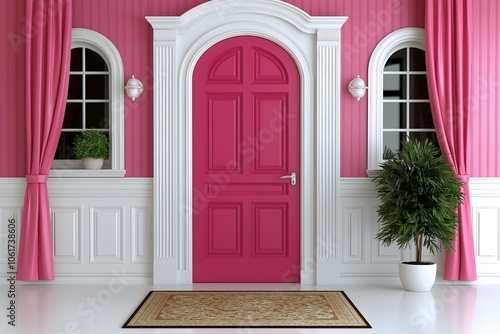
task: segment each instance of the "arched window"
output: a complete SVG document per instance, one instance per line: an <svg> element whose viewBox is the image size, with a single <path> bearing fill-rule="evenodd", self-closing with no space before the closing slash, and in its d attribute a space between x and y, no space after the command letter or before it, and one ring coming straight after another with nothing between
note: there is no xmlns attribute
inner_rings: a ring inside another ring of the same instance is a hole
<svg viewBox="0 0 500 334"><path fill-rule="evenodd" d="M396 31L385 37L376 47L370 60L369 69L369 83L370 91L368 105L368 176L374 176L373 171L377 170L385 155L389 151L395 152L400 149L400 143L408 138L429 139L437 144L437 138L432 118L427 83L425 63L425 37L424 30L419 28L405 28Z"/></svg>
<svg viewBox="0 0 500 334"><path fill-rule="evenodd" d="M51 171L49 176L92 177L123 177L125 173L124 166L123 113L124 108L123 75L123 66L119 53L112 43L104 36L92 30L78 28L74 28L72 34L72 45L69 89L64 121L61 134ZM75 158L73 151L73 139L85 129L97 129L108 136L110 140L110 156L106 159L102 170L84 170L80 161Z"/></svg>

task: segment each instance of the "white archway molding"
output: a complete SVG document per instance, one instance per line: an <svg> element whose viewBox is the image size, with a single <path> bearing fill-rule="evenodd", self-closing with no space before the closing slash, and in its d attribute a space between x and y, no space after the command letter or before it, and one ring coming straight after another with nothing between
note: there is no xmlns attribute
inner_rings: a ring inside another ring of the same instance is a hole
<svg viewBox="0 0 500 334"><path fill-rule="evenodd" d="M347 17L312 17L298 8L284 2L269 0L213 0L198 6L178 17L146 17L153 27L154 81L154 236L153 278L154 284L188 284L192 282L192 147L192 75L197 61L206 50L221 40L236 36L249 35L267 38L287 50L296 61L301 77L301 261L300 275L302 284L332 284L337 282L338 276L335 267L339 260L337 250L339 243L338 222L340 216L337 211L339 172L340 68L340 29Z"/></svg>

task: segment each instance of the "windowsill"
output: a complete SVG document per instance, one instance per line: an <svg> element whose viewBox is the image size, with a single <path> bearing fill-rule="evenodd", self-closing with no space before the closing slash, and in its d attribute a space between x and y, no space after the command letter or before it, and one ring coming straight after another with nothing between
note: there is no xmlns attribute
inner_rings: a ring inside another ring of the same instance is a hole
<svg viewBox="0 0 500 334"><path fill-rule="evenodd" d="M102 169L94 170L84 168L81 160L55 160L53 161L51 170L49 172L49 178L123 178L126 173L125 169L111 169L111 162L109 159L105 159Z"/></svg>
<svg viewBox="0 0 500 334"><path fill-rule="evenodd" d="M78 169L51 169L49 172L49 178L124 178L126 171L124 170L120 170L102 169L98 170Z"/></svg>
<svg viewBox="0 0 500 334"><path fill-rule="evenodd" d="M377 170L366 170L367 175L369 178L373 178L377 176L378 176L379 172L378 168Z"/></svg>

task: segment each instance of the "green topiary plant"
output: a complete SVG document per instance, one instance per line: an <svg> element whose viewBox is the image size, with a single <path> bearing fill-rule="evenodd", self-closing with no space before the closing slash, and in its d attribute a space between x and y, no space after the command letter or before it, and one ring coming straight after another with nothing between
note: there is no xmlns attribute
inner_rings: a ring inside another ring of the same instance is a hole
<svg viewBox="0 0 500 334"><path fill-rule="evenodd" d="M77 158L80 159L86 158L103 159L107 158L109 154L109 140L107 136L102 132L94 129L84 130L81 135L77 135L73 142L74 148L74 152Z"/></svg>
<svg viewBox="0 0 500 334"><path fill-rule="evenodd" d="M402 142L402 149L380 165L381 170L373 180L376 186L377 195L380 200L380 205L377 211L381 225L375 239L382 241L383 245L387 246L395 242L400 249L414 244L416 253L416 263L422 263L422 251L424 246L433 254L442 247L447 250L453 250L451 243L455 237L457 221L457 207L463 201L462 184L454 175L450 165L445 160L436 146L427 140L423 143L415 139Z"/></svg>

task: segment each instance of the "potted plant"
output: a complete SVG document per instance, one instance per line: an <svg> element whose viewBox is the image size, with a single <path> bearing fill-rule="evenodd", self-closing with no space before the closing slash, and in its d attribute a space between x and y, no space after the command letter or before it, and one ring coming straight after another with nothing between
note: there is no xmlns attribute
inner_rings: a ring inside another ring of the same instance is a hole
<svg viewBox="0 0 500 334"><path fill-rule="evenodd" d="M451 243L454 239L458 220L457 207L463 201L462 182L454 176L451 166L433 143L427 140L423 144L416 139L403 141L401 150L391 155L381 164L379 173L373 180L376 186L377 196L380 200L380 205L377 211L381 226L375 238L386 246L396 243L401 250L412 245L415 247L416 261L400 263L399 268L400 280L407 291L428 291L433 286L436 275L436 264L432 262L426 262L422 260L422 252L424 246L433 254L443 248L448 251L453 249Z"/></svg>
<svg viewBox="0 0 500 334"><path fill-rule="evenodd" d="M102 168L103 160L109 156L109 139L104 133L95 129L91 129L89 130L85 130L79 135L77 135L73 142L75 155L78 159L82 159L83 166L87 169L98 169Z"/></svg>

